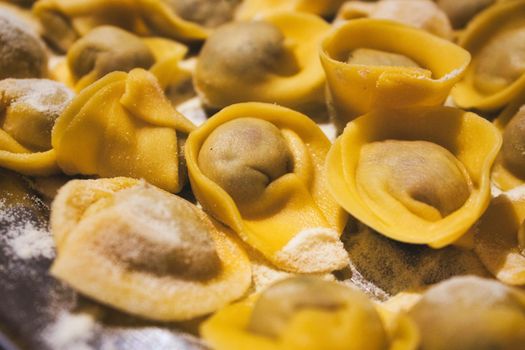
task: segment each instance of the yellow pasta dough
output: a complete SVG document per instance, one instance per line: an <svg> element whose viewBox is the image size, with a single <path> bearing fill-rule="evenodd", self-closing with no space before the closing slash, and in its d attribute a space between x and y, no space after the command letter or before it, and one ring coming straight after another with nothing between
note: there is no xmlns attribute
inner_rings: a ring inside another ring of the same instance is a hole
<svg viewBox="0 0 525 350"><path fill-rule="evenodd" d="M194 129L194 125L172 107L154 76L145 70L136 68L129 73L117 72L109 74L83 90L57 121L52 136L53 147L56 151L58 165L67 174L96 175L100 177L126 176L145 179L155 185L171 192L178 192L185 183L185 169L181 149L187 134Z"/></svg>
<svg viewBox="0 0 525 350"><path fill-rule="evenodd" d="M319 42L330 26L319 17L304 13L279 12L249 21L236 22L223 26L211 35L205 43L199 55L194 80L194 85L205 106L217 109L222 108L234 103L255 101L280 104L307 113L313 110L324 108L324 86L325 78L317 54Z"/></svg>
<svg viewBox="0 0 525 350"><path fill-rule="evenodd" d="M44 36L57 48L65 52L76 40L95 28L102 25L109 25L116 26L140 35L159 35L178 40L202 40L208 35L208 31L198 24L183 19L177 15L167 1L151 0L39 0L32 9L42 23L44 30Z"/></svg>
<svg viewBox="0 0 525 350"><path fill-rule="evenodd" d="M475 227L475 235L474 239L475 243L474 249L487 269L502 282L513 285L525 285L525 232L523 225L525 218L525 199L523 195L523 187L519 187L514 190L502 194L492 200L490 205Z"/></svg>
<svg viewBox="0 0 525 350"><path fill-rule="evenodd" d="M244 20L251 19L257 16L274 12L283 11L293 11L310 13L322 16L328 16L333 15L345 0L244 0L239 7L236 14L236 20Z"/></svg>
<svg viewBox="0 0 525 350"><path fill-rule="evenodd" d="M480 350L499 349L517 350L522 348L525 340L525 294L521 291L510 288L496 281L470 276L462 276L453 278L435 285L423 294L421 300L414 305L408 313L419 329L421 337L421 343L419 349L476 349Z"/></svg>
<svg viewBox="0 0 525 350"><path fill-rule="evenodd" d="M26 175L48 175L59 172L56 162L56 154L51 145L51 132L56 120L65 109L74 97L73 93L64 85L50 80L40 79L5 79L0 82L0 167L7 168Z"/></svg>
<svg viewBox="0 0 525 350"><path fill-rule="evenodd" d="M461 77L470 60L470 56L468 52L446 40L442 39L420 30L389 21L372 19L356 19L343 24L326 37L322 44L321 59L325 72L330 93L330 99L336 121L341 128L347 122L375 108L400 108L422 106L436 106L443 103L454 85ZM347 59L357 49L369 49L406 56L416 63L420 67L409 67L392 64L378 64L374 61L353 63Z"/></svg>
<svg viewBox="0 0 525 350"><path fill-rule="evenodd" d="M260 252L273 263L280 268L294 272L322 272L335 270L348 265L347 256L338 238L348 218L328 193L322 171L323 162L330 143L316 124L306 116L283 107L259 103L243 103L230 106L215 115L189 136L185 151L189 175L193 191L205 210L237 232L243 240Z"/></svg>
<svg viewBox="0 0 525 350"><path fill-rule="evenodd" d="M452 28L446 14L431 0L414 1L410 0L382 0L377 2L353 1L347 1L339 10L337 16L337 20L350 20L360 18L370 18L391 20L421 29L446 39L451 39L453 35Z"/></svg>
<svg viewBox="0 0 525 350"><path fill-rule="evenodd" d="M326 161L326 172L330 191L336 200L353 216L382 234L401 242L426 244L438 248L450 244L467 232L487 207L490 200L490 184L489 175L492 164L501 145L501 136L491 123L474 114L447 107L432 107L401 110L381 110L372 112L350 122L331 148Z"/></svg>
<svg viewBox="0 0 525 350"><path fill-rule="evenodd" d="M472 63L467 70L464 79L457 84L453 91L452 95L455 102L460 108L474 108L484 111L495 111L505 106L521 92L525 89L525 1L521 0L501 2L491 7L472 20L461 36L458 43L472 54Z"/></svg>
<svg viewBox="0 0 525 350"><path fill-rule="evenodd" d="M259 295L242 302L224 307L202 325L201 330L202 337L218 350L238 350L248 348L256 350L271 349L345 350L358 349L416 349L412 340L417 339L417 333L409 322L399 322L400 329L395 337L390 337L380 316L366 296L361 292L333 282L323 281L315 278L297 277L278 282Z"/></svg>
<svg viewBox="0 0 525 350"><path fill-rule="evenodd" d="M163 89L179 84L188 74L179 67L179 63L187 53L188 49L185 45L165 38L155 37L141 38L117 27L104 25L95 28L74 43L68 51L67 59L58 64L54 70L54 74L56 79L79 91L101 78L105 75L114 71L121 71L128 72L135 68L149 69L158 79L160 84Z"/></svg>
<svg viewBox="0 0 525 350"><path fill-rule="evenodd" d="M71 181L62 188L53 203L51 227L57 244L57 257L51 268L51 273L82 293L121 310L150 319L167 321L184 320L207 314L242 296L251 283L251 272L248 258L240 246L195 206L183 199L137 180L122 178Z"/></svg>

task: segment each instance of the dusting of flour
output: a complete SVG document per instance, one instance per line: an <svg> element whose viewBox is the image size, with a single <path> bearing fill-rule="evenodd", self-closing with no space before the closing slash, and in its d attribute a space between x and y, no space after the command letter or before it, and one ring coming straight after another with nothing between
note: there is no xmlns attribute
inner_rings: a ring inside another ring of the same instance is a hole
<svg viewBox="0 0 525 350"><path fill-rule="evenodd" d="M16 209L9 207L2 201L0 201L0 219L3 225L8 228L0 237L0 242L2 245L4 252L9 253L19 259L24 260L43 257L44 258L51 259L55 256L54 243L51 235L44 225L32 221L20 220L20 215L17 215Z"/></svg>
<svg viewBox="0 0 525 350"><path fill-rule="evenodd" d="M279 263L278 265L286 267L292 270L298 270L306 273L323 272L327 272L341 269L349 265L349 260L348 255L343 244L339 238L339 234L334 230L326 228L319 227L317 228L311 228L303 230L293 237L281 250L276 253L275 258Z"/></svg>
<svg viewBox="0 0 525 350"><path fill-rule="evenodd" d="M59 314L54 323L50 324L44 331L42 336L47 345L54 350L90 350L94 348L89 344L93 339L98 326L93 315L86 313L80 313L76 314L64 311Z"/></svg>

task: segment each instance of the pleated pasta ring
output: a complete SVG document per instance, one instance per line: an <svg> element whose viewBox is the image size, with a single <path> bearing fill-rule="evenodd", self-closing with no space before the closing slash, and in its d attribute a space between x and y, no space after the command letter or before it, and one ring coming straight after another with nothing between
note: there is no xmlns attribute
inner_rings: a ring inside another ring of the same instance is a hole
<svg viewBox="0 0 525 350"><path fill-rule="evenodd" d="M340 269L348 264L348 257L339 238L347 219L346 215L329 194L322 172L324 159L331 144L315 123L306 116L292 110L274 105L259 103L243 103L230 106L222 110L189 135L185 148L185 153L192 190L205 210L217 219L233 229L244 241L257 250L278 267L293 272L326 272Z"/></svg>
<svg viewBox="0 0 525 350"><path fill-rule="evenodd" d="M327 156L326 171L330 192L338 202L352 215L381 234L401 242L424 244L437 248L445 246L460 238L476 221L488 206L490 199L490 170L501 144L501 136L495 127L489 122L475 114L448 107L430 107L399 110L376 110L356 119L348 124L343 133L335 142Z"/></svg>
<svg viewBox="0 0 525 350"><path fill-rule="evenodd" d="M276 103L302 112L308 115L325 109L324 97L325 77L317 55L318 46L322 38L330 28L329 24L317 16L308 13L278 12L248 21L233 22L222 27L213 33L206 41L199 55L194 78L194 86L205 106L214 109L219 109L235 103L246 102L257 102Z"/></svg>
<svg viewBox="0 0 525 350"><path fill-rule="evenodd" d="M186 172L182 149L187 134L195 128L191 122L173 108L154 75L142 69L137 68L128 73L114 72L106 75L82 91L57 120L52 136L53 147L56 152L58 165L67 174L95 175L101 177L125 176L144 179L157 186L170 192L179 192L185 184Z"/></svg>
<svg viewBox="0 0 525 350"><path fill-rule="evenodd" d="M188 50L187 46L169 39L157 37L140 37L117 27L104 25L95 28L74 43L67 52L67 57L56 66L53 72L56 79L66 84L78 92L109 73L116 71L128 72L135 68L149 69L157 78L161 87L165 89L182 81L182 77L187 77L190 73L184 73L178 64L184 57Z"/></svg>
<svg viewBox="0 0 525 350"><path fill-rule="evenodd" d="M521 92L525 89L525 47L523 43L525 39L525 0L507 1L495 4L474 18L460 37L458 43L472 54L472 64L468 67L464 79L457 84L452 92L453 99L460 108L471 108L486 111L494 111L504 107Z"/></svg>
<svg viewBox="0 0 525 350"><path fill-rule="evenodd" d="M342 128L349 121L375 108L404 108L442 105L454 84L459 80L470 61L470 53L452 43L421 30L390 21L364 18L349 21L334 30L324 39L320 54L327 81L330 103L336 123ZM437 51L443 54L436 55Z"/></svg>
<svg viewBox="0 0 525 350"><path fill-rule="evenodd" d="M385 349L412 350L417 348L419 336L412 322L403 315L396 315L379 312L370 300L361 292L343 285L310 277L296 277L277 282L260 294L221 309L201 326L201 334L216 350L239 350L249 348L256 350L268 350L272 349L287 350L320 350Z"/></svg>

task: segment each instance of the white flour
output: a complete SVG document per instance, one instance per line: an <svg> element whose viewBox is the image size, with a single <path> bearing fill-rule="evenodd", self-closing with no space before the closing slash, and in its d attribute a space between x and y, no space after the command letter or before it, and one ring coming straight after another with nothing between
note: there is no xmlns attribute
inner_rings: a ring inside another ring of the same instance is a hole
<svg viewBox="0 0 525 350"><path fill-rule="evenodd" d="M349 265L349 260L348 255L336 231L331 229L319 227L306 229L295 235L280 251L276 253L275 257L281 266L287 266L294 270L299 270L306 273L313 272L328 272L341 269Z"/></svg>
<svg viewBox="0 0 525 350"><path fill-rule="evenodd" d="M87 313L81 313L75 314L63 311L58 316L54 323L50 324L44 331L42 335L43 339L49 347L55 350L90 350L94 348L88 343L92 341L97 327L99 327L96 323L95 318L91 315Z"/></svg>
<svg viewBox="0 0 525 350"><path fill-rule="evenodd" d="M9 229L0 236L0 242L5 253L9 253L16 258L23 260L37 258L41 257L49 259L55 257L54 243L51 235L43 225L26 220L21 220L14 209L10 208L2 201L0 201L0 219L2 224Z"/></svg>

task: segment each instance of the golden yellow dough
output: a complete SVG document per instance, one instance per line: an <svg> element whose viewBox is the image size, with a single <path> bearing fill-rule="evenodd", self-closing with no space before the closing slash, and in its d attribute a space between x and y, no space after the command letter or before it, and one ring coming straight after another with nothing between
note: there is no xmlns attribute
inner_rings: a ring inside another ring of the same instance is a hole
<svg viewBox="0 0 525 350"><path fill-rule="evenodd" d="M505 283L512 285L525 285L525 232L524 228L525 212L525 199L523 195L524 187L518 187L513 190L502 194L492 200L490 205L475 227L475 234L474 238L475 244L474 249L478 256L485 266L496 278Z"/></svg>
<svg viewBox="0 0 525 350"><path fill-rule="evenodd" d="M412 307L408 314L416 324L420 331L421 341L419 349L481 350L498 349L518 350L523 348L525 340L525 294L520 290L512 289L496 281L469 276L451 278L432 287L424 293L420 301Z"/></svg>
<svg viewBox="0 0 525 350"><path fill-rule="evenodd" d="M312 350L391 349L415 349L415 346L405 346L418 334L407 324L403 324L399 332L392 338L373 305L362 292L342 285L310 277L296 277L277 282L259 295L242 302L230 305L220 310L201 326L202 337L216 350L237 350L249 348L256 350L271 349L294 350L299 349ZM399 338L404 338L405 343L401 343ZM402 332L407 332L398 338Z"/></svg>
<svg viewBox="0 0 525 350"><path fill-rule="evenodd" d="M285 11L291 11L311 13L321 16L328 16L333 15L345 0L243 0L236 12L236 20L247 20L262 15L274 12Z"/></svg>
<svg viewBox="0 0 525 350"><path fill-rule="evenodd" d="M153 320L170 321L185 320L208 314L242 296L251 283L251 273L249 261L242 248L203 212L194 205L181 198L142 182L124 178L93 180L75 180L65 185L60 191L52 206L52 215L66 213L70 214L58 221L53 217L52 230L57 243L58 255L51 268L52 275L64 281L83 294L121 310Z"/></svg>
<svg viewBox="0 0 525 350"><path fill-rule="evenodd" d="M348 1L343 4L338 12L336 20L351 20L359 18L370 18L391 20L424 30L441 37L450 40L453 35L451 24L445 13L431 0L423 0L419 1L407 0L382 0L377 2L355 1Z"/></svg>
<svg viewBox="0 0 525 350"><path fill-rule="evenodd" d="M472 63L467 70L464 79L457 84L452 94L455 103L462 108L473 108L484 111L495 111L504 107L525 89L525 0L498 2L471 21L469 25L459 38L458 43L472 54Z"/></svg>
<svg viewBox="0 0 525 350"><path fill-rule="evenodd" d="M373 109L382 108L399 108L431 106L441 105L447 97L454 84L460 79L470 60L470 54L458 46L421 30L390 21L365 18L348 21L330 33L323 41L320 56L326 76L329 93L329 101L336 124L342 129L347 122ZM404 64L400 65L390 59L378 59L369 54L367 60L356 62L348 61L348 57L357 51L362 49L375 50L380 55L393 54L404 57L414 62L417 66Z"/></svg>
<svg viewBox="0 0 525 350"><path fill-rule="evenodd" d="M330 191L336 200L353 216L383 235L402 242L424 244L437 248L450 244L465 234L488 206L490 199L490 170L502 142L498 130L489 122L474 114L447 107L431 107L400 110L380 110L369 113L350 122L331 148L326 160L326 174Z"/></svg>
<svg viewBox="0 0 525 350"><path fill-rule="evenodd" d="M319 17L304 13L279 12L249 21L234 22L221 27L208 38L199 55L194 78L194 85L205 106L216 109L222 108L234 103L256 101L260 102L275 103L307 113L313 110L324 108L324 88L325 78L317 55L319 42L330 26Z"/></svg>
<svg viewBox="0 0 525 350"><path fill-rule="evenodd" d="M120 72L110 73L83 90L57 121L52 136L52 143L56 152L58 165L67 174L96 175L100 177L108 177L123 176L141 178L170 192L179 192L185 182L185 167L181 152L186 135L195 128L192 123L174 109L169 102L154 75L142 69L135 69L128 73Z"/></svg>
<svg viewBox="0 0 525 350"><path fill-rule="evenodd" d="M0 82L0 166L27 175L48 175L59 172L56 162L56 154L51 145L51 132L56 120L72 100L74 95L67 87L60 83L44 79L5 79Z"/></svg>
<svg viewBox="0 0 525 350"><path fill-rule="evenodd" d="M348 258L339 237L347 219L341 208L330 197L322 171L324 159L331 144L316 124L304 115L286 108L264 103L243 103L226 107L189 135L185 151L189 175L193 191L205 210L238 233L244 241L257 250L278 267L285 270L304 273L327 272L342 268L348 264Z"/></svg>

